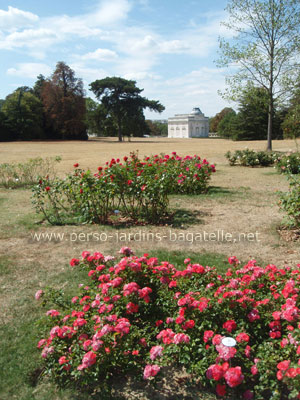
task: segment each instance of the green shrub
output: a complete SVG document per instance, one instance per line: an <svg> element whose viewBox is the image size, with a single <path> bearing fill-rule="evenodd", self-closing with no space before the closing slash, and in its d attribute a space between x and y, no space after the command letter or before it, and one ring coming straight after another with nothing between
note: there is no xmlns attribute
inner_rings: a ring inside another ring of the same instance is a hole
<svg viewBox="0 0 300 400"><path fill-rule="evenodd" d="M141 161L135 153L131 153L130 157L124 157L123 162L118 159L113 159L107 163L105 168L99 167L96 174L78 168L79 164L74 164L75 170L64 179L51 180L47 178L40 179L39 184L33 188L33 203L38 213L42 213L47 221L52 224L81 223L112 223L116 218L123 221L137 221L155 223L159 223L166 218L168 214L169 194L176 193L192 193L196 194L206 192L211 173L215 171L215 166L208 163L205 159L201 161L199 156L181 158L174 153L171 158L169 155L148 157Z"/></svg>
<svg viewBox="0 0 300 400"><path fill-rule="evenodd" d="M285 224L289 227L296 228L300 228L300 178L292 175L288 176L290 187L289 191L281 194L280 202L280 206L283 211L287 214L287 219L286 217Z"/></svg>
<svg viewBox="0 0 300 400"><path fill-rule="evenodd" d="M278 154L274 152L260 151L256 151L248 149L243 150L237 150L232 154L229 150L224 156L228 159L230 166L237 165L251 167L260 166L264 167L273 165L278 157Z"/></svg>
<svg viewBox="0 0 300 400"><path fill-rule="evenodd" d="M55 164L61 161L61 157L57 156L53 158L46 158L44 159L40 157L30 159L26 162L22 163L6 163L0 164L0 185L9 188L14 188L27 186L31 186L38 183L40 176L47 176L51 178L55 177Z"/></svg>
<svg viewBox="0 0 300 400"><path fill-rule="evenodd" d="M300 172L300 153L298 152L293 152L278 157L276 160L276 166L277 170L281 173L294 174L299 174Z"/></svg>

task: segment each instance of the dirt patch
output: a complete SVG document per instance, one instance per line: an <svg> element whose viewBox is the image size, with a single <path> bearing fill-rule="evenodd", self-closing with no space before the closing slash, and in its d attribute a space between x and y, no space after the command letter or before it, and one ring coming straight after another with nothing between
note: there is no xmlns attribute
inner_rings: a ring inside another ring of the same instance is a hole
<svg viewBox="0 0 300 400"><path fill-rule="evenodd" d="M281 228L277 230L282 239L286 241L287 242L300 242L300 230L298 229L293 229Z"/></svg>

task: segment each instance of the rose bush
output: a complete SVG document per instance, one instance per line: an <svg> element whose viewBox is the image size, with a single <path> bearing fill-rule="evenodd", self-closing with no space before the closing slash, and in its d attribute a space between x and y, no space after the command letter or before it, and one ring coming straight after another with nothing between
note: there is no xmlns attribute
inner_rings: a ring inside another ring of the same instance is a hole
<svg viewBox="0 0 300 400"><path fill-rule="evenodd" d="M288 175L289 185L289 192L282 192L281 194L279 203L281 210L285 212L287 216L284 223L286 227L300 229L300 177L292 175Z"/></svg>
<svg viewBox="0 0 300 400"><path fill-rule="evenodd" d="M245 150L237 150L233 153L229 152L231 151L226 152L225 156L228 160L228 161L231 166L238 165L250 167L260 166L264 167L272 165L276 162L279 156L276 152L261 151L257 151L246 148Z"/></svg>
<svg viewBox="0 0 300 400"><path fill-rule="evenodd" d="M298 152L291 152L284 155L280 156L276 159L276 167L278 171L278 172L288 174L300 174L300 153Z"/></svg>
<svg viewBox="0 0 300 400"><path fill-rule="evenodd" d="M164 368L171 365L185 367L191 378L204 387L214 390L218 395L226 398L261 399L300 399L300 323L299 295L300 283L300 265L294 270L286 266L279 268L272 264L260 268L254 259L242 266L235 256L229 258L230 267L225 274L219 274L215 268L192 263L187 258L181 271L171 264L145 254L141 257L135 256L129 248L125 247L120 250L121 260L98 253L83 252L82 259L71 259L71 267L85 270L89 283L81 284L75 296L62 302L62 297L39 289L36 297L42 304L51 306L42 322L46 329L38 344L48 374L64 383L74 383L89 386L104 384L113 375L130 373L145 380L152 380L164 373ZM231 348L223 339L229 336L233 339Z"/></svg>
<svg viewBox="0 0 300 400"><path fill-rule="evenodd" d="M83 223L111 223L117 210L118 216L133 221L144 221L152 223L160 223L168 215L169 194L179 193L188 194L192 193L197 194L205 192L212 172L215 172L215 166L197 156L181 158L175 152L170 155L157 155L140 160L136 153L131 153L130 157L125 156L122 161L114 158L103 167L99 167L97 173L93 174L89 171L80 170L78 163L74 164L74 172L70 174L64 179L58 179L51 180L47 177L40 180L38 185L33 188L33 203L38 213L42 213L47 221L52 224Z"/></svg>

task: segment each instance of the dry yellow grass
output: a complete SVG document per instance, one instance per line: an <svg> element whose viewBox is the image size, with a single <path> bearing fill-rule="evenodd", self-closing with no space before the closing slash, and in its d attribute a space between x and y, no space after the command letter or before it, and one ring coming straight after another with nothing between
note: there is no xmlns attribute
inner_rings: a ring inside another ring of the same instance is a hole
<svg viewBox="0 0 300 400"><path fill-rule="evenodd" d="M229 195L206 197L201 196L177 198L171 199L171 206L196 212L201 216L195 219L194 223L181 229L177 228L175 232L188 232L192 235L205 232L212 233L220 231L231 234L236 238L241 232L246 234L258 232L260 240L230 242L215 240L196 242L163 240L159 242L129 240L125 243L118 243L115 239L105 242L93 241L34 242L30 241L30 234L17 226L13 229L9 229L8 222L2 223L3 233L1 243L1 254L18 253L22 249L23 257L38 261L42 258L53 264L58 257L63 261L79 255L82 250L114 251L126 244L137 250L155 252L156 248L163 247L172 250L180 249L188 251L221 253L228 256L233 255L245 260L251 257L274 263L295 265L300 262L299 249L299 242L286 242L281 239L276 230L283 217L278 206L278 190L284 191L288 189L286 177L276 173L273 168L254 168L230 167L224 156L225 152L248 147L252 149L265 149L266 143L262 141L246 142L235 142L219 139L170 139L166 138L154 139L136 138L130 142L119 143L116 138L103 138L80 142L21 142L0 144L2 162L16 162L39 156L43 157L62 156L62 162L57 165L60 175L73 170L73 164L78 162L82 168L89 168L93 171L113 157L118 158L138 150L141 156L176 151L181 155L190 155L197 154L217 164L217 173L213 175L211 184L222 190L229 191ZM29 191L21 193L1 190L0 192L6 200L2 221L6 221L8 215L11 220L13 213L25 214L32 211ZM108 232L112 228L95 226L85 227L35 227L40 232L64 232L68 235L73 232ZM293 140L273 141L274 150L281 151L296 150L296 144ZM170 227L143 227L144 232L153 232L169 237ZM126 228L126 232L136 233L140 228ZM23 206L19 207L20 197L24 197Z"/></svg>
<svg viewBox="0 0 300 400"><path fill-rule="evenodd" d="M130 142L126 141L119 143L116 138L95 138L86 142L76 141L69 141L61 142L57 141L41 142L9 142L0 144L0 162L15 162L24 161L30 158L39 157L53 157L57 155L61 156L63 160L58 167L59 170L65 172L71 171L75 162L79 162L81 167L95 169L100 165L114 157L122 157L129 154L132 151L138 150L140 155L148 155L160 153L169 153L176 150L180 155L190 155L197 154L202 157L206 157L210 162L221 164L225 163L224 153L229 150L243 149L247 147L254 149L264 150L266 146L266 141L238 142L234 142L222 139L179 139L157 138L134 138ZM273 149L276 151L286 151L296 149L296 143L292 140L285 140L281 141L273 141Z"/></svg>

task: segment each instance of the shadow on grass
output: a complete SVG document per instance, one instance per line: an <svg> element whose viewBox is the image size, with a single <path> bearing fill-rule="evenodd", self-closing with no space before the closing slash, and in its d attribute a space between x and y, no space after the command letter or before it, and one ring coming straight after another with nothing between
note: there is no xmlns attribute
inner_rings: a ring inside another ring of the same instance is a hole
<svg viewBox="0 0 300 400"><path fill-rule="evenodd" d="M178 228L185 229L187 228L187 226L198 224L204 224L204 220L200 217L208 216L208 213L200 211L196 211L181 209L177 209L173 214L168 225L174 228Z"/></svg>
<svg viewBox="0 0 300 400"><path fill-rule="evenodd" d="M127 137L124 137L122 142L119 142L117 137L116 136L115 140L111 139L107 139L103 137L98 137L100 138L92 137L94 138L89 138L88 142L95 142L102 143L100 142L109 143L113 143L117 145L129 143L143 143L141 144L149 143L154 144L171 143L167 140L163 141L161 140L157 141L153 140L147 140L147 138L135 137L128 140Z"/></svg>
<svg viewBox="0 0 300 400"><path fill-rule="evenodd" d="M226 196L235 195L237 191L225 187L215 186L210 186L207 193L205 194L204 195L204 196L211 197L222 197Z"/></svg>

